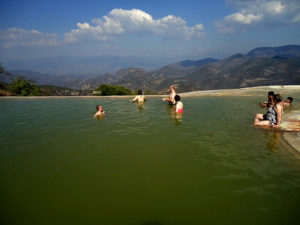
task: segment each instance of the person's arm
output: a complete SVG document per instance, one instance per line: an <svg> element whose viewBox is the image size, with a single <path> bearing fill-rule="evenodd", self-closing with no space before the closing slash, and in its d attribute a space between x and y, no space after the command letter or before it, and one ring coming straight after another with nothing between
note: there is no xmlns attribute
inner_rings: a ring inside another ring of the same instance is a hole
<svg viewBox="0 0 300 225"><path fill-rule="evenodd" d="M176 93L174 94L175 93L171 93L170 95L170 99L173 103L175 100L174 100Z"/></svg>
<svg viewBox="0 0 300 225"><path fill-rule="evenodd" d="M137 95L134 99L130 100L128 100L132 102L136 101L138 96Z"/></svg>
<svg viewBox="0 0 300 225"><path fill-rule="evenodd" d="M261 107L266 107L268 103L266 102L262 102L261 105Z"/></svg>
<svg viewBox="0 0 300 225"><path fill-rule="evenodd" d="M179 104L176 104L175 107L175 112L177 113L179 109Z"/></svg>
<svg viewBox="0 0 300 225"><path fill-rule="evenodd" d="M279 127L282 119L282 105L281 104L277 104L276 107L277 118L277 122L275 126L273 127L277 127L275 128Z"/></svg>
<svg viewBox="0 0 300 225"><path fill-rule="evenodd" d="M277 112L277 125L279 126L281 122L282 118L282 105L281 104L277 104L276 108Z"/></svg>

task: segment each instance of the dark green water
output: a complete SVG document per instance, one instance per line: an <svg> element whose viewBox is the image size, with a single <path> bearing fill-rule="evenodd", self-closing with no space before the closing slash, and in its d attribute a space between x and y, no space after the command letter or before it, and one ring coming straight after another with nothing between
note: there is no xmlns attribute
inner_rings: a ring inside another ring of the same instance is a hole
<svg viewBox="0 0 300 225"><path fill-rule="evenodd" d="M141 108L125 99L97 98L30 99L0 99L0 200L0 224L65 224L135 225L244 224L254 225L261 224L300 224L300 160L293 154L293 150L283 139L281 133L261 129L251 126L255 113L264 111L257 106L262 97L202 97L183 99L185 111L181 119L174 118L170 113L169 107L158 98L152 98ZM95 106L101 102L108 114L101 120L95 120L92 116L95 111Z"/></svg>

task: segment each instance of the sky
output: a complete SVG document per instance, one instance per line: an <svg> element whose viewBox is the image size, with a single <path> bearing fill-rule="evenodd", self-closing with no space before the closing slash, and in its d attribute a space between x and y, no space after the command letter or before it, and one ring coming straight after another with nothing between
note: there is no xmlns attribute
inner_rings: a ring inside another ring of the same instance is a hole
<svg viewBox="0 0 300 225"><path fill-rule="evenodd" d="M277 46L292 44L300 44L300 0L213 0L209 1L195 0L95 0L0 0L0 62L16 60L61 56L92 56L107 55L153 57L175 57L185 59L199 59L208 57L219 58L227 57L235 53L246 53L256 47Z"/></svg>

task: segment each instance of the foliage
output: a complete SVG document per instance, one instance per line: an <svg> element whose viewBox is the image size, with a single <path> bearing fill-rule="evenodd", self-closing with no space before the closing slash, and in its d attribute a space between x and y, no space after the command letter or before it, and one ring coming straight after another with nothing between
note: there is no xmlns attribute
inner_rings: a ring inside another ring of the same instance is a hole
<svg viewBox="0 0 300 225"><path fill-rule="evenodd" d="M96 88L95 91L100 91L102 96L113 95L131 95L131 90L126 88L122 86L116 86L103 84L99 86L101 87Z"/></svg>
<svg viewBox="0 0 300 225"><path fill-rule="evenodd" d="M29 96L34 96L39 95L40 91L40 90L35 84L32 80L26 80L22 77L18 77L11 82L13 83L10 83L8 88L11 93L16 95Z"/></svg>

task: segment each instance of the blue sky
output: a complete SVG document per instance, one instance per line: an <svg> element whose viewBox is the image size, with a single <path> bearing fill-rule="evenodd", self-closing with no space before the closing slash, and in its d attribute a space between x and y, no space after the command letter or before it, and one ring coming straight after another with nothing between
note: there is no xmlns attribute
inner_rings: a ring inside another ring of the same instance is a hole
<svg viewBox="0 0 300 225"><path fill-rule="evenodd" d="M170 1L162 0L158 1L128 0L109 1L103 0L99 1L91 0L80 1L76 0L53 0L49 1L41 0L0 0L0 61L69 55L74 56L93 56L107 54L125 56L137 56L166 57L198 59L207 57L222 58L238 52L244 53L256 47L265 46L276 46L290 44L300 44L300 0L285 0L232 0L224 1L176 0Z"/></svg>

